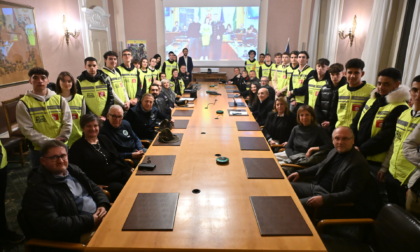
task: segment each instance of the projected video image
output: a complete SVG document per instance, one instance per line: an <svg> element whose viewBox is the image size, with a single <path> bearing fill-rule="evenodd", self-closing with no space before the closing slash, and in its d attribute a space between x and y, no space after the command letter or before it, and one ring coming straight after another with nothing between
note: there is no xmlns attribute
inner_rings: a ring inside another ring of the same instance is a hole
<svg viewBox="0 0 420 252"><path fill-rule="evenodd" d="M164 7L165 23L165 47L166 55L169 51L173 51L178 57L182 55L182 49L186 47L189 48L189 55L196 61L240 61L248 59L248 51L258 49L259 7Z"/></svg>

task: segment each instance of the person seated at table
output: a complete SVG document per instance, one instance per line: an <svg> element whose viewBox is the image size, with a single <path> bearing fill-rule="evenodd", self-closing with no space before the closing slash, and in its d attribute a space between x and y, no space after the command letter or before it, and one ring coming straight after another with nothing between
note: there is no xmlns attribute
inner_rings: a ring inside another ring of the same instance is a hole
<svg viewBox="0 0 420 252"><path fill-rule="evenodd" d="M251 83L248 98L248 106L251 111L253 111L253 109L258 100L258 91L261 87L259 83Z"/></svg>
<svg viewBox="0 0 420 252"><path fill-rule="evenodd" d="M250 85L248 73L245 69L244 71L241 72L241 77L237 86L241 96L245 98L247 97L249 93L249 89Z"/></svg>
<svg viewBox="0 0 420 252"><path fill-rule="evenodd" d="M376 213L380 206L379 198L373 177L370 174L369 164L361 153L354 148L354 135L351 129L347 127L342 126L335 129L332 135L334 148L329 152L327 157L320 163L305 169L301 169L289 175L288 179L292 181L292 185L303 206L308 210L321 207L333 206L340 203L355 203L345 214L349 214L354 217L375 217ZM340 217L340 215L345 213L336 209L325 213L323 217ZM314 181L310 182L297 182L300 178L315 177Z"/></svg>
<svg viewBox="0 0 420 252"><path fill-rule="evenodd" d="M80 123L83 133L82 137L74 143L69 152L69 161L73 164L78 165L86 174L92 180L101 187L109 191L111 195L111 201L113 202L117 197L127 181L131 174L131 167L121 159L118 152L110 140L105 135L99 135L101 124L101 120L95 114L87 114L81 117Z"/></svg>
<svg viewBox="0 0 420 252"><path fill-rule="evenodd" d="M260 126L264 125L265 122L267 118L268 114L272 109L273 108L274 100L269 99L269 92L267 88L260 88L258 91L258 100L252 108L252 113L255 119Z"/></svg>
<svg viewBox="0 0 420 252"><path fill-rule="evenodd" d="M162 121L166 119L171 120L167 115L161 113L157 108L153 106L154 102L154 98L152 94L144 94L140 102L138 102L136 106L130 109L125 116L125 118L131 125L134 131L140 139L152 140L156 137L157 133L155 129L160 123Z"/></svg>
<svg viewBox="0 0 420 252"><path fill-rule="evenodd" d="M176 93L170 88L170 84L169 80L165 79L164 79L161 81L162 87L161 93L168 98L171 103L174 106L176 98Z"/></svg>
<svg viewBox="0 0 420 252"><path fill-rule="evenodd" d="M257 84L259 85L260 83L260 79L256 77L256 74L255 70L251 70L249 73L249 81L251 84L255 83L253 84Z"/></svg>
<svg viewBox="0 0 420 252"><path fill-rule="evenodd" d="M131 127L130 123L123 119L124 112L121 106L117 105L112 105L107 115L107 119L104 124L100 131L100 135L103 135L110 139L122 159L132 159L136 165L147 150L142 144L140 140L134 132Z"/></svg>
<svg viewBox="0 0 420 252"><path fill-rule="evenodd" d="M237 67L235 67L234 70L234 76L230 79L228 80L227 84L236 85L237 87L240 82L241 76L240 69Z"/></svg>
<svg viewBox="0 0 420 252"><path fill-rule="evenodd" d="M107 213L110 206L109 200L102 190L77 166L68 162L68 154L66 145L60 141L56 140L45 141L41 148L41 156L40 160L41 166L31 171L28 177L26 190L22 202L22 208L18 215L18 221L26 237L71 242L80 242L85 243L90 237L91 232L99 225Z"/></svg>
<svg viewBox="0 0 420 252"><path fill-rule="evenodd" d="M177 69L173 69L172 72L172 76L170 80L171 82L171 88L178 96L182 96L184 92L185 88L185 85L183 80L180 76L179 78L179 73Z"/></svg>
<svg viewBox="0 0 420 252"><path fill-rule="evenodd" d="M332 148L331 139L328 135L325 130L320 127L317 123L315 117L315 113L313 108L307 105L302 105L297 112L297 125L293 128L289 138L286 146L285 151L276 153L274 154L281 163L295 155L300 155L307 158L311 157L315 153L319 151L323 151L324 152L328 151ZM323 159L320 156L319 159Z"/></svg>
<svg viewBox="0 0 420 252"><path fill-rule="evenodd" d="M161 94L159 86L155 84L153 84L150 86L149 93L153 95L154 99L154 101L153 106L157 108L160 112L170 119L171 117L172 109L170 109L174 107L174 104L171 104L170 100L162 94Z"/></svg>
<svg viewBox="0 0 420 252"><path fill-rule="evenodd" d="M276 98L273 111L269 113L263 129L263 133L267 140L270 145L276 145L280 144L284 146L286 145L289 138L292 130L296 124L296 116L290 112L286 98L283 96Z"/></svg>
<svg viewBox="0 0 420 252"><path fill-rule="evenodd" d="M191 78L190 74L187 70L187 66L185 65L181 65L179 70L179 76L183 81L184 84L186 88L191 88L192 84L191 82Z"/></svg>

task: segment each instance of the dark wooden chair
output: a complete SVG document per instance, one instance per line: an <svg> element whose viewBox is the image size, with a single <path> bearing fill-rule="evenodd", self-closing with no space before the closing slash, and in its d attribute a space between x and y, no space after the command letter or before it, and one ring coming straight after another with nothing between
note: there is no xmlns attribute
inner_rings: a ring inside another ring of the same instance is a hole
<svg viewBox="0 0 420 252"><path fill-rule="evenodd" d="M416 252L420 250L420 221L413 215L404 209L394 204L388 204L383 206L376 219L367 218L353 219L331 219L321 220L317 225L317 229L328 251L338 251L342 252L351 251L393 251Z"/></svg>
<svg viewBox="0 0 420 252"><path fill-rule="evenodd" d="M20 161L9 160L10 163L17 162L21 163L22 167L24 166L25 162L24 151L25 139L24 137L18 128L16 117L16 108L17 104L23 95L6 101L2 101L2 106L6 122L7 129L9 134L9 138L3 138L2 141L3 144L9 154L13 154L17 150L19 151Z"/></svg>

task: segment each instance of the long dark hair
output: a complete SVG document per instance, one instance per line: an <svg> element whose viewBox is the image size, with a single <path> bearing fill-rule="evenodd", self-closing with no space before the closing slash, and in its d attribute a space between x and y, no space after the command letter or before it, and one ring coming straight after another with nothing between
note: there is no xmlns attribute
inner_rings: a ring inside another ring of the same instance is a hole
<svg viewBox="0 0 420 252"><path fill-rule="evenodd" d="M258 95L257 97L258 91L261 87L262 86L258 83L251 83L249 91L249 105L251 106L255 105L255 104L258 99ZM252 85L253 85L255 85L257 89L255 95L251 90Z"/></svg>
<svg viewBox="0 0 420 252"><path fill-rule="evenodd" d="M68 76L69 77L70 77L72 84L72 86L70 90L71 95L75 95L77 92L77 90L75 80L73 76L68 72L66 71L62 71L58 76L56 83L56 92L57 94L61 94L62 93L62 89L60 85L60 81L64 81L64 77Z"/></svg>
<svg viewBox="0 0 420 252"><path fill-rule="evenodd" d="M156 59L160 58L160 59L159 63L158 61L155 67L155 69L160 69L162 62L162 57L158 54L156 54L152 57Z"/></svg>

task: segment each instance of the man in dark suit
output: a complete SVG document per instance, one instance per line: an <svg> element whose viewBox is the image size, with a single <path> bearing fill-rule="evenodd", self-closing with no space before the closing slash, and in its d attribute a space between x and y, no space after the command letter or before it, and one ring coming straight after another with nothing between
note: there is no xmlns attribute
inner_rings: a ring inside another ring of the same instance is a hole
<svg viewBox="0 0 420 252"><path fill-rule="evenodd" d="M179 68L180 67L184 65L187 67L187 71L189 74L191 79L193 67L193 62L191 57L189 56L188 55L188 48L184 48L183 51L183 56L181 57L179 57L178 64Z"/></svg>
<svg viewBox="0 0 420 252"><path fill-rule="evenodd" d="M292 185L303 206L308 210L315 208L332 206L336 204L352 202L354 205L351 214L360 217L373 217L378 209L378 196L375 189L375 184L369 172L369 165L361 153L354 148L354 136L352 130L347 127L342 126L337 128L333 131L333 144L335 148L330 151L326 159L320 163L311 167L300 170L289 175L288 179L292 181ZM315 176L313 183L303 182L295 182L301 178L312 177ZM323 214L332 214L326 212Z"/></svg>

